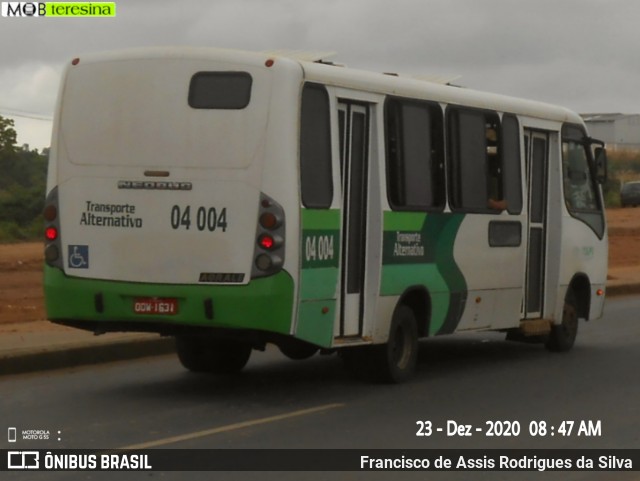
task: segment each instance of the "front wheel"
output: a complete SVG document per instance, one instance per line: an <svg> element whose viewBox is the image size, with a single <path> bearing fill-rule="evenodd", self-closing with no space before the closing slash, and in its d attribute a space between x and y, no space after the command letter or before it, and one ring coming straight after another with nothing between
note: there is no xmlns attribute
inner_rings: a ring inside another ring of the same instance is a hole
<svg viewBox="0 0 640 481"><path fill-rule="evenodd" d="M217 374L232 374L241 371L247 363L252 351L251 345L232 339L223 339L204 336L190 335L190 336L176 336L176 351L181 364L187 369L193 372L207 372Z"/></svg>
<svg viewBox="0 0 640 481"><path fill-rule="evenodd" d="M549 351L556 352L565 352L571 350L575 342L578 329L578 311L577 302L573 291L570 287L566 295L563 310L563 317L561 323L553 326L546 342L545 346Z"/></svg>

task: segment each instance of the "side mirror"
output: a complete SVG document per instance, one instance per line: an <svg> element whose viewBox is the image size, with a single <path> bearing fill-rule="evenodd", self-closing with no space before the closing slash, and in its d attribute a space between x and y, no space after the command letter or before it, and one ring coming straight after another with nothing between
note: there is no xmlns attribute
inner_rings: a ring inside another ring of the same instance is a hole
<svg viewBox="0 0 640 481"><path fill-rule="evenodd" d="M595 173L596 181L600 184L606 183L608 174L608 164L606 151L604 142L593 138L588 137L584 140L593 147L596 146L592 151L594 160L593 159L594 164L592 168Z"/></svg>

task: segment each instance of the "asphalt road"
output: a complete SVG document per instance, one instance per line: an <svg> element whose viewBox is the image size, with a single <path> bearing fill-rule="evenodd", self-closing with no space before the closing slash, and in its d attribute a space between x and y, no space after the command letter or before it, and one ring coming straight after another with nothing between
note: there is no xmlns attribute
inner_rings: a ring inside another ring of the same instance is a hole
<svg viewBox="0 0 640 481"><path fill-rule="evenodd" d="M550 354L542 346L506 342L496 333L458 335L421 342L417 377L404 385L372 385L350 379L337 356L318 356L306 361L289 361L275 349L255 353L243 374L230 378L187 373L173 356L0 378L0 449L101 448L430 448L509 448L520 449L561 448L640 448L640 297L609 300L603 320L581 324L577 344L569 354ZM640 480L640 473L350 473L306 473L303 479L485 479ZM153 473L7 473L7 479L185 479L184 474ZM190 473L187 479L300 479L300 473ZM48 440L21 440L9 446L4 434L10 425L22 430L47 430L52 437ZM486 436L491 421L517 422L521 432L516 436ZM555 435L531 436L530 422L544 421ZM446 435L453 422L472 426L472 436ZM570 436L561 436L562 421L574 421ZM433 429L430 436L416 436L422 422ZM583 425L592 435L578 433Z"/></svg>

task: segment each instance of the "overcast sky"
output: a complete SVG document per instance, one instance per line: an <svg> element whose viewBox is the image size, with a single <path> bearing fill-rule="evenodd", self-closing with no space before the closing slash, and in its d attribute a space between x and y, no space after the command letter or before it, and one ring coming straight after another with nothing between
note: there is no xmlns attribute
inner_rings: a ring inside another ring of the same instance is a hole
<svg viewBox="0 0 640 481"><path fill-rule="evenodd" d="M461 75L457 83L467 87L559 104L579 112L609 112L640 113L640 0L191 0L119 0L116 18L87 19L25 18L0 18L0 115L14 118L19 142L40 149L50 144L51 122L11 114L50 118L53 114L62 67L71 59L85 53L142 46L182 45L219 47L255 50L287 49L338 52L334 60L352 67L378 71L393 71L410 74Z"/></svg>

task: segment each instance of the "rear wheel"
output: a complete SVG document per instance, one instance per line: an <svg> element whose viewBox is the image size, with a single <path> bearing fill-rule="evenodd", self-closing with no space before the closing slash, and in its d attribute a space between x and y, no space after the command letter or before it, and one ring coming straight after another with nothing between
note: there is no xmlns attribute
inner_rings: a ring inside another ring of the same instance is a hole
<svg viewBox="0 0 640 481"><path fill-rule="evenodd" d="M398 383L406 381L414 374L417 362L418 342L417 325L413 311L405 305L399 305L394 314L391 325L388 342L380 345L351 348L341 350L341 356L348 369L358 377L368 380L392 383Z"/></svg>
<svg viewBox="0 0 640 481"><path fill-rule="evenodd" d="M561 323L553 326L545 345L548 350L554 352L565 352L570 350L574 345L578 329L578 313L577 302L573 291L570 287L566 295L563 310L563 317Z"/></svg>
<svg viewBox="0 0 640 481"><path fill-rule="evenodd" d="M377 362L382 381L397 383L406 381L413 376L417 362L418 342L417 325L413 311L408 307L404 305L399 305L394 314L387 344L380 346L377 355Z"/></svg>
<svg viewBox="0 0 640 481"><path fill-rule="evenodd" d="M240 372L248 362L252 349L251 345L236 340L215 338L208 336L176 336L176 351L181 364L187 369L193 372L207 372L217 374L230 374Z"/></svg>

